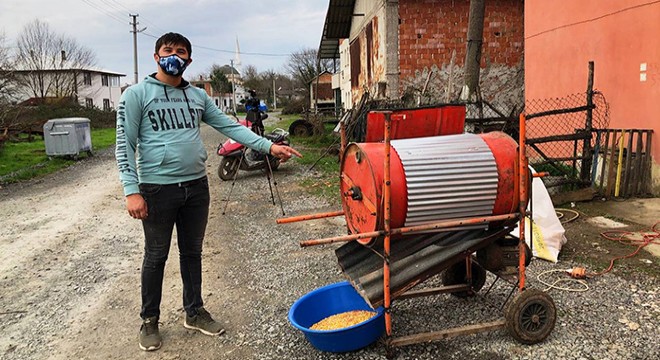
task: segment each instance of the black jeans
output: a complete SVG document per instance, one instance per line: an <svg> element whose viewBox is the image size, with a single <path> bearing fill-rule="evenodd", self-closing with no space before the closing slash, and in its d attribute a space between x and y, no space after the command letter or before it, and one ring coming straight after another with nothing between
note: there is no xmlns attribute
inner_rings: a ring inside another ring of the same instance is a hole
<svg viewBox="0 0 660 360"><path fill-rule="evenodd" d="M140 315L143 319L148 317L159 316L165 263L168 257L174 224L176 225L179 251L180 271L183 284L183 306L188 316L194 316L198 308L203 306L201 293L202 275L201 257L203 240L208 218L210 198L207 177L179 184L160 185L156 184L140 184L140 191L148 205L148 217L142 221L145 237L145 249L141 277L141 286L142 306Z"/></svg>

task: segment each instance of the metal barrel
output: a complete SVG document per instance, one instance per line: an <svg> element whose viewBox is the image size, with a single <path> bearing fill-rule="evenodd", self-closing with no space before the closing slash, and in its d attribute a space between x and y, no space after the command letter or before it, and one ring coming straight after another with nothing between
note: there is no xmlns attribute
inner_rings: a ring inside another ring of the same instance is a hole
<svg viewBox="0 0 660 360"><path fill-rule="evenodd" d="M391 158L392 228L412 226L444 220L505 214L515 210L518 199L516 178L518 170L517 163L517 143L509 136L499 131L485 134L464 134L393 140ZM341 182L342 204L349 229L353 233L363 233L382 229L383 147L383 143L353 143L348 146L342 161ZM373 238L357 240L364 244L370 243Z"/></svg>

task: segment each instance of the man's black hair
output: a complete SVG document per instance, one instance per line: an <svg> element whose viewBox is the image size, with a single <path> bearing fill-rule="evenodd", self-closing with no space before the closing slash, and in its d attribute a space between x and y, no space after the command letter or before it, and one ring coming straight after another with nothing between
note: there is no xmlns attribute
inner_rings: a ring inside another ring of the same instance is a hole
<svg viewBox="0 0 660 360"><path fill-rule="evenodd" d="M169 32L163 35L156 41L155 48L155 53L157 53L162 46L167 45L181 45L185 46L190 57L192 53L192 47L190 41L184 36L178 33Z"/></svg>

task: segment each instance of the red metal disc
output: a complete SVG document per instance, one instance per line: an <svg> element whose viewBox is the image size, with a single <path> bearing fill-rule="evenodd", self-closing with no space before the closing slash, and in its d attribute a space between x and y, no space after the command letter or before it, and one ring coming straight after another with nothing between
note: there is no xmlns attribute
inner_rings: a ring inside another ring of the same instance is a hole
<svg viewBox="0 0 660 360"><path fill-rule="evenodd" d="M384 174L384 143L353 143L347 147L342 161L341 170L340 189L343 207L347 224L351 233L362 233L375 231L383 229L383 212L382 189ZM401 160L392 148L390 161L391 171L391 228L402 227L405 221L407 207L407 198L406 181ZM361 243L366 244L370 243L373 239L369 238L357 240Z"/></svg>

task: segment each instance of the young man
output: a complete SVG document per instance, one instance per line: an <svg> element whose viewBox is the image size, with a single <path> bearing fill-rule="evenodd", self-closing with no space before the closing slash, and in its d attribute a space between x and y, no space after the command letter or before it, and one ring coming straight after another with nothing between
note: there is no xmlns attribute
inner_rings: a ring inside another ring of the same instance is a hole
<svg viewBox="0 0 660 360"><path fill-rule="evenodd" d="M202 245L209 212L209 193L205 162L207 155L200 136L200 126L203 121L218 131L251 148L277 157L286 162L292 155L301 156L295 149L274 144L235 122L219 110L203 90L191 86L182 77L184 71L191 62L191 43L183 35L169 32L158 39L155 45L154 60L158 66L157 71L138 84L128 88L121 97L117 114L116 157L125 196L128 213L134 218L142 220L145 237L145 249L141 277L141 289L142 303L140 315L143 321L140 330L139 347L147 351L160 349L161 341L158 326L164 269L170 246L173 228L176 224L181 277L183 283L184 327L210 335L220 335L225 331L204 308L201 293L202 274L201 261Z"/></svg>

